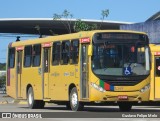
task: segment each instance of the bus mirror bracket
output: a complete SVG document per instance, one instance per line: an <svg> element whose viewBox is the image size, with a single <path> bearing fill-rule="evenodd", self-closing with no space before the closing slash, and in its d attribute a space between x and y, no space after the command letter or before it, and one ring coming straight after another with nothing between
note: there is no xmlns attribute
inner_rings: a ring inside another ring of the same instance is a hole
<svg viewBox="0 0 160 121"><path fill-rule="evenodd" d="M92 45L89 45L88 48L88 56L92 56L92 51L93 53L92 49L93 51L92 47L93 49Z"/></svg>

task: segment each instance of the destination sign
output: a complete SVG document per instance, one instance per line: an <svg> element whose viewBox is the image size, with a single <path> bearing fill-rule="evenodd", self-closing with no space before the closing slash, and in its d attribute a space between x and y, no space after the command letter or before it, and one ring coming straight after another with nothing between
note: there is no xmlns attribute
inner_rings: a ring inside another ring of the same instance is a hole
<svg viewBox="0 0 160 121"><path fill-rule="evenodd" d="M101 40L102 38L102 40L107 39L124 39L122 40L127 39L132 39L144 41L146 38L146 36L142 34L138 34L126 33L97 33L96 36L97 40Z"/></svg>

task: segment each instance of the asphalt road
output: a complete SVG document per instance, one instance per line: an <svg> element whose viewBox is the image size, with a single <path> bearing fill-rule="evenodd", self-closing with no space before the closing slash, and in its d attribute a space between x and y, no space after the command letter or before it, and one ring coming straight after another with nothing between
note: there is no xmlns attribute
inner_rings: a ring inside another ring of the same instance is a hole
<svg viewBox="0 0 160 121"><path fill-rule="evenodd" d="M131 120L132 121L148 121L152 120L155 121L159 121L160 117L160 107L154 106L133 106L133 110L132 108L131 112L120 112L118 106L86 106L84 109L84 111L77 112L69 111L71 110L66 110L66 107L53 104L47 104L44 109L29 109L27 105L17 104L0 104L0 117L2 117L2 114L10 113L11 116L12 114L12 120L16 120L18 115L22 115L21 116L17 118L25 118L22 116L34 115L41 115L36 118L47 118L44 120L49 120L53 119L57 121L61 121L63 120L67 121L67 120L71 121L76 118L78 121L85 120L91 120L92 117L93 119L92 121L102 120L102 121L109 118L110 120L112 117L112 121L123 121L121 120L128 121L130 118ZM42 119L33 119L30 121L34 120L38 121ZM153 117L151 119L149 116L149 115ZM34 117L29 117L32 118Z"/></svg>
<svg viewBox="0 0 160 121"><path fill-rule="evenodd" d="M65 106L64 105L48 104L45 105L44 109L30 109L29 110L28 105L24 104L18 104L12 103L14 104L0 104L0 112L74 112L70 110L67 110ZM119 113L120 111L119 112L119 107L117 106L85 106L83 111L79 111L82 112L91 112L89 113L93 112L96 113L94 112L105 113L103 112L107 113L111 113L109 112L115 113ZM155 112L160 113L160 106L133 106L131 111L130 111L131 113L142 112L142 113Z"/></svg>
<svg viewBox="0 0 160 121"><path fill-rule="evenodd" d="M160 117L160 106L133 106L131 112L120 112L118 106L85 106L83 111L75 112L68 110L67 110L65 106L58 105L52 104L46 104L44 109L29 109L27 105L25 104L21 104L13 103L14 101L15 100L11 98L6 96L5 94L0 94L0 102L2 101L6 101L9 103L0 104L0 121L2 116L5 117L6 115L6 113L8 113L12 116L12 120L19 121L17 120L22 120L22 117L23 118L28 118L28 116L31 118L33 118L36 114L37 118L41 118L42 117L42 119L29 119L29 120L34 121L34 120L38 121L43 120L43 118L47 118L44 120L48 120L63 121L61 120L70 121L74 120L80 121L84 120L91 121L104 120L104 121L108 119L114 121L122 121L122 120L126 121L130 120L131 121L148 121L152 120L155 121L159 121ZM7 118L6 118L5 121L9 119ZM24 120L28 120L27 119L23 119ZM17 119L18 118L19 118L21 119Z"/></svg>

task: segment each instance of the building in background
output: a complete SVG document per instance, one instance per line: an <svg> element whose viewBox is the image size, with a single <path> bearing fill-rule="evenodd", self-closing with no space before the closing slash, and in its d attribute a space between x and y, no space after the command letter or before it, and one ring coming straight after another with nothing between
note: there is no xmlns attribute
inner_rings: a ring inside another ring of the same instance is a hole
<svg viewBox="0 0 160 121"><path fill-rule="evenodd" d="M150 43L160 43L160 11L158 12L145 21L146 22L132 24L122 25L120 25L120 29L127 30L133 30L145 32L148 34L150 41Z"/></svg>

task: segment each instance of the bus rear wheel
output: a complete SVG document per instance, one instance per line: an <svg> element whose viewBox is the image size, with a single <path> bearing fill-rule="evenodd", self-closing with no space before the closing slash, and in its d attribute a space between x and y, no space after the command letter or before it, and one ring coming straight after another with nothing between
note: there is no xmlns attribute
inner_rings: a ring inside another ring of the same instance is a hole
<svg viewBox="0 0 160 121"><path fill-rule="evenodd" d="M118 104L119 106L120 111L125 111L126 112L131 111L132 105L133 104L125 102L121 102Z"/></svg>
<svg viewBox="0 0 160 121"><path fill-rule="evenodd" d="M78 93L76 87L72 88L72 89L70 93L70 106L71 110L75 111L79 111L83 109L84 105L80 102L79 103L78 97Z"/></svg>
<svg viewBox="0 0 160 121"><path fill-rule="evenodd" d="M34 95L33 88L31 87L29 87L27 95L27 99L29 108L34 109L40 109L44 108L45 102L42 100L36 100L34 99Z"/></svg>

